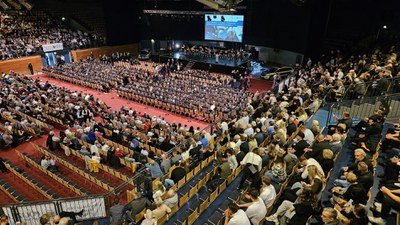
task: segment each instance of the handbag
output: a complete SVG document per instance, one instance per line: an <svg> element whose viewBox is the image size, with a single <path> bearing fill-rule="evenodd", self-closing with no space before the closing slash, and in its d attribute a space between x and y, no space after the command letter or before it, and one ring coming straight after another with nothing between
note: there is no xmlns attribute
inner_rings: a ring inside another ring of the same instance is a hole
<svg viewBox="0 0 400 225"><path fill-rule="evenodd" d="M255 164L250 164L250 166L248 166L248 168L252 174L255 174L257 171L258 173L258 171L254 165Z"/></svg>

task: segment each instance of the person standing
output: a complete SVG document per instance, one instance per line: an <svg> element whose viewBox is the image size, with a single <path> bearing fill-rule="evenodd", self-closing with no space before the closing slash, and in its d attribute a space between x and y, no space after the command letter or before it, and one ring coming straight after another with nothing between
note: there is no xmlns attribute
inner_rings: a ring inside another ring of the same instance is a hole
<svg viewBox="0 0 400 225"><path fill-rule="evenodd" d="M31 75L34 75L34 69L32 64L30 63L29 62L28 67L30 71Z"/></svg>
<svg viewBox="0 0 400 225"><path fill-rule="evenodd" d="M121 220L122 219L123 211L124 206L119 204L119 199L117 196L114 200L114 206L111 207L109 211L110 213L111 218L110 220L110 224L115 225L117 225L119 220Z"/></svg>

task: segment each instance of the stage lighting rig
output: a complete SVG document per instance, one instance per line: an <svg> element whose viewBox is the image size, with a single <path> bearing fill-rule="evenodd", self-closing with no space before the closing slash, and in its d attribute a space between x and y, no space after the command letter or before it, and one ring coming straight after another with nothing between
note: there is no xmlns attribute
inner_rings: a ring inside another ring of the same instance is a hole
<svg viewBox="0 0 400 225"><path fill-rule="evenodd" d="M195 0L207 6L220 12L225 12L223 13L232 12L236 12L235 8L238 4L242 2L244 0Z"/></svg>

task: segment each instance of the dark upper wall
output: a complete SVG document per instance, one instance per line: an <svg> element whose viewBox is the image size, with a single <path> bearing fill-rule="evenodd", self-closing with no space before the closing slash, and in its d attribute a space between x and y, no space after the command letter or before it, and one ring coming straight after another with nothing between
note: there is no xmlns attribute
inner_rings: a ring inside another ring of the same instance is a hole
<svg viewBox="0 0 400 225"><path fill-rule="evenodd" d="M106 19L107 43L110 45L117 45L133 43L137 43L140 39L140 32L139 17L142 10L142 6L141 2L133 0L104 0L104 11Z"/></svg>
<svg viewBox="0 0 400 225"><path fill-rule="evenodd" d="M293 4L294 0L245 0L239 5L246 8L237 14L245 14L244 43L294 51L304 53L308 55L318 55L326 44L323 40L331 39L356 41L366 36L376 34L381 25L386 24L392 29L399 28L400 18L397 13L400 1L396 0L306 0L306 4L299 6ZM104 13L108 44L114 45L138 42L143 39L158 39L203 40L204 32L204 18L197 16L181 18L151 15L142 13L142 9L191 10L206 10L204 6L194 0L82 0L86 4L96 4L102 2ZM81 0L54 0L57 4L64 3L79 4ZM50 1L48 0L36 0L40 1Z"/></svg>

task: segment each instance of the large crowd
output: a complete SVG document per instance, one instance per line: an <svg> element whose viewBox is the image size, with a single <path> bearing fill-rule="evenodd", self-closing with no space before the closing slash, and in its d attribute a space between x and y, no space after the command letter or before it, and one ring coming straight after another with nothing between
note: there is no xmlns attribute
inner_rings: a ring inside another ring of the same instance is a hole
<svg viewBox="0 0 400 225"><path fill-rule="evenodd" d="M180 51L187 55L215 58L229 60L234 60L234 61L247 59L250 55L250 53L242 49L226 48L217 48L206 46L198 45L188 46L190 45L185 45L180 48Z"/></svg>
<svg viewBox="0 0 400 225"><path fill-rule="evenodd" d="M167 66L148 62L119 62L130 57L124 54L101 58L100 62L92 59L44 69L52 76L75 83L96 85L105 92L115 87L121 94L136 95L208 114L216 112L227 113L227 118L219 118L213 131L202 131L187 124L168 123L163 117L156 117L125 107L115 111L89 94L74 92L16 74L1 74L0 108L2 119L0 138L1 147L13 147L33 137L25 127L31 128L36 134L41 135L49 132L27 118L29 116L44 122L51 122L45 115L59 119L65 126L58 136L50 130L46 143L49 150L58 151L64 145L97 163L104 163L116 168L121 166L119 158L134 162L145 168L152 180L161 178L175 165L169 177L156 183L155 190L151 185L141 192L134 192L132 201L122 207L117 197L110 212L113 225L128 222L140 212L147 209L145 219L141 224L151 224L170 212L173 207L178 204L179 196L172 188L195 166L210 156L216 155L219 171L207 185L211 190L223 181L240 165L244 168L238 189L245 193L243 201L231 203L225 213L225 224L236 225L258 224L271 211L266 220L276 224L302 225L312 216L322 224L366 224L370 221L384 225L392 209L400 211L399 182L399 126L389 129L384 141L379 145L388 108L382 106L366 120L353 127L352 115L348 112L335 116L337 123L328 128L328 133L324 134L317 120L313 120L311 128L304 125L324 100L335 101L349 89L357 97L368 93L361 83L371 81L376 82L370 95L379 95L386 92L389 86L387 79L400 75L396 49L392 47L388 52L379 51L354 57L344 58L338 50L324 56L316 64L309 60L304 67L296 68L295 77L277 93L270 92L250 94L241 88L233 78L196 70L184 71L171 69ZM11 42L6 38L2 46L5 52L16 51L21 57L16 40L21 40L26 52L32 43L42 44L51 40L61 40L72 37L52 30L50 36L42 35L46 40L25 39L23 33L35 26L48 26L43 19L32 23L30 15L14 28L6 27L7 34L18 35ZM374 180L375 154L379 146L382 152L386 152L386 159L382 164L385 171L379 192L373 207L374 217L368 217L366 205ZM328 202L321 202L322 193L326 190L337 157L344 148L353 150L354 159L340 171L340 176L334 178L335 187L331 188ZM63 212L52 219L55 224L67 224L69 219L76 221L75 216L83 213ZM42 168L57 171L56 161L44 156L41 163ZM123 152L120 148L100 141L99 136L129 146L129 152ZM40 220L40 224L48 224L52 216L45 214ZM238 57L236 53L227 51L227 57ZM1 224L7 224L8 217L1 216ZM143 143L155 148L142 148ZM80 143L90 143L90 149ZM21 117L14 110L26 115ZM200 54L212 54L204 50Z"/></svg>
<svg viewBox="0 0 400 225"><path fill-rule="evenodd" d="M64 48L69 49L79 49L99 46L104 45L104 39L99 36L90 34L77 30L71 30L64 21L52 18L42 12L26 11L19 11L11 14L0 11L0 60L5 60L34 55L42 51L42 45L57 43L63 43Z"/></svg>
<svg viewBox="0 0 400 225"><path fill-rule="evenodd" d="M143 103L147 99L155 100L161 104L165 103L186 109L197 114L211 114L220 115L220 113L227 114L233 111L245 102L247 95L238 81L226 75L210 73L205 71L195 70L186 71L170 70L166 65L147 62L142 62L134 64L125 62L118 62L113 64L96 62L98 61L87 61L77 62L44 69L52 74L63 75L55 77L72 82L71 78L75 80L92 83L101 86L104 91L108 91L112 88L116 88L121 96L132 99L133 97L137 101L141 98Z"/></svg>

